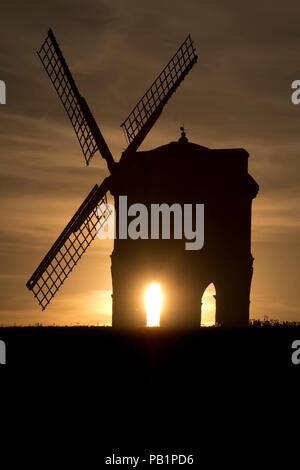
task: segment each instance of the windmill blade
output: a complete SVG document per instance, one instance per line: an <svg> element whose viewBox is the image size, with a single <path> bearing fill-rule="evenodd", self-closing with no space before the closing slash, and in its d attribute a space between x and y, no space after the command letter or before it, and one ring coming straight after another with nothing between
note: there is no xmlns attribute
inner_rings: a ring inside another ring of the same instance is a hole
<svg viewBox="0 0 300 470"><path fill-rule="evenodd" d="M87 165L95 153L99 150L102 156L107 162L108 167L111 172L114 165L114 161L111 153L90 110L85 100L80 94L54 35L50 28L48 34L41 47L37 53L57 93L67 113L75 132L80 145Z"/></svg>
<svg viewBox="0 0 300 470"><path fill-rule="evenodd" d="M106 178L100 186L95 185L59 237L53 245L25 286L32 291L44 311L47 306L70 273L96 236L98 232L105 224L112 212L107 205L106 194L109 188L110 179Z"/></svg>
<svg viewBox="0 0 300 470"><path fill-rule="evenodd" d="M189 34L169 62L138 103L121 125L127 137L129 146L123 154L137 150L146 136L153 126L160 115L164 106L196 62L197 57L191 36Z"/></svg>

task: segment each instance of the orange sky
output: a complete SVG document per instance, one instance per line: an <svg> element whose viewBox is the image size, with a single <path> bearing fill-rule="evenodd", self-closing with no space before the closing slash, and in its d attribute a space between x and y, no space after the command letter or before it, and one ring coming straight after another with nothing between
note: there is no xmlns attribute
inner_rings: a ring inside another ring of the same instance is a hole
<svg viewBox="0 0 300 470"><path fill-rule="evenodd" d="M87 169L71 126L35 53L50 26L53 28L81 92L87 99L117 161L126 144L120 124L189 32L196 44L199 58L195 67L167 105L162 116L140 149L145 150L179 139L179 126L184 122L190 141L212 148L243 147L250 153L249 171L260 185L260 191L253 204L253 233L252 252L255 259L251 298L251 318L262 318L266 315L281 320L299 320L299 290L298 286L300 259L299 241L300 171L300 106L293 105L290 98L292 81L300 78L300 60L299 2L290 1L276 6L265 0L248 3L212 1L208 3L193 0L140 2L136 0L123 1L47 1L9 2L1 6L0 79L7 83L7 105L0 105L1 205L0 324L32 324L38 322L49 324L111 324L111 300L110 257L113 242L96 240L46 311L42 312L25 286L26 281L88 192L108 174L102 159L96 155Z"/></svg>

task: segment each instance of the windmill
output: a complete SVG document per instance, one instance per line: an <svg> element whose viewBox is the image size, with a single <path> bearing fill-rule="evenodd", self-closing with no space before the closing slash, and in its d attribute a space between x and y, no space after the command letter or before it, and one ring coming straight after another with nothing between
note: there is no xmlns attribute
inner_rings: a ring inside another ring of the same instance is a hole
<svg viewBox="0 0 300 470"><path fill-rule="evenodd" d="M189 34L171 59L121 125L125 133L128 144L118 163L114 159L104 138L87 103L78 90L64 57L53 33L51 28L40 49L37 53L67 113L73 127L83 153L87 166L98 151L105 160L110 174L100 185L96 184L89 193L54 244L50 249L26 284L27 288L32 292L43 310L46 308L96 236L99 229L105 225L111 214L107 207L107 192L118 193L117 186L127 172L126 165L128 157L136 152L161 114L164 107L170 98L197 61L194 45ZM116 318L115 324L119 323Z"/></svg>

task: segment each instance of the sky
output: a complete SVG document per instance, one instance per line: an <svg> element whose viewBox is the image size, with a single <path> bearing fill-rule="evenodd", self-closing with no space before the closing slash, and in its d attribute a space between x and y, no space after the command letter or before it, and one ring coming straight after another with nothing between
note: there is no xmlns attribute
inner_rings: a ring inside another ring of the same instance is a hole
<svg viewBox="0 0 300 470"><path fill-rule="evenodd" d="M197 47L198 62L174 95L140 149L147 150L178 139L180 125L185 124L189 141L212 148L243 147L249 152L249 171L261 187L253 206L252 253L255 259L250 308L251 318L269 318L289 321L300 320L299 296L300 240L300 107L291 103L291 83L300 78L300 32L299 23L300 5L298 1L274 2L263 0L250 2L205 0L168 1L106 0L14 1L1 3L0 30L0 79L6 82L6 105L0 105L0 213L0 325L27 324L111 324L111 297L110 256L113 246L113 241L96 239L46 311L42 312L25 284L36 267L94 184L99 183L109 174L104 161L97 154L87 168L71 125L35 52L52 27L81 93L87 100L116 160L127 146L120 125L189 32Z"/></svg>

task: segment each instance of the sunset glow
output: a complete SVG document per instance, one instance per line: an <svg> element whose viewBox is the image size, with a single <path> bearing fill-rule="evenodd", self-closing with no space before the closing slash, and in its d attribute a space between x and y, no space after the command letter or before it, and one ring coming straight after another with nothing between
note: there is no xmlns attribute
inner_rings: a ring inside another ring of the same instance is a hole
<svg viewBox="0 0 300 470"><path fill-rule="evenodd" d="M216 292L215 287L213 283L211 283L206 289L203 294L202 299L202 303L201 326L210 326L215 324L215 316L216 302L215 298Z"/></svg>
<svg viewBox="0 0 300 470"><path fill-rule="evenodd" d="M115 177L121 187L112 193L128 197L128 208L133 203L191 203L194 193L196 202L205 204L204 186L218 189L216 168L210 158L206 171L201 174L193 170L204 161L204 149L245 149L249 156L249 175L240 188L252 187L251 177L260 185L260 191L248 211L235 218L234 213L242 200L238 197L218 223L220 240L224 242L224 254L234 262L216 260L220 273L203 258L211 245L209 224L216 210L209 209L205 232L205 246L194 266L205 279L213 273L220 312L223 284L228 286L241 241L238 228L231 233L232 250L222 237L230 218L253 228L248 234L249 248L254 259L250 296L250 318L264 320L264 316L281 321L300 321L298 277L300 264L300 186L299 182L300 164L300 103L294 104L300 88L291 87L300 79L299 62L300 40L298 18L300 3L293 2L291 9L281 2L274 2L266 22L267 2L234 2L234 8L226 8L217 2L165 2L157 5L153 2L91 1L83 11L81 2L59 2L60 16L48 0L44 2L32 2L34 14L28 4L19 2L17 22L14 2L7 2L0 18L2 31L0 88L6 95L6 104L0 104L1 148L1 180L0 325L113 325L112 303L121 295L139 324L152 324L152 316L146 308L146 291L151 283L161 283L162 310L155 320L162 327L175 319L174 311L181 308L172 294L176 286L174 279L183 275L171 266L177 261L176 248L171 259L172 243L138 239L136 245L159 251L163 245L161 258L151 260L150 267L137 266L135 259L124 247L124 262L120 256L120 284L113 282L111 269L114 240L104 237L109 232L108 220L103 231L103 240L97 235L44 312L26 284L95 184L100 185L112 173L97 146L90 148L93 156L88 166L72 124L61 100L53 83L36 53L42 47L51 27L80 94L85 97L109 149L104 155L111 154L118 163L129 143L120 126L161 72L190 31L199 58L163 109L162 115L140 134L143 141L136 139L137 155L128 161L128 173ZM198 314L202 309L202 326L213 325L216 320L214 291L206 290L203 295L199 280L198 292L187 284L186 299ZM232 181L248 168L240 159L220 154L221 181L226 186L226 170L236 162L239 168L232 176ZM178 167L173 150L181 137L180 127L184 124L187 142L185 155L178 153ZM147 232L135 221L134 236L151 236L151 212ZM242 278L233 276L237 281L228 308L234 305L243 291L238 285ZM181 254L191 258L191 279L195 284L193 253ZM226 201L214 193L212 207ZM146 112L131 138L150 117ZM114 195L107 190L107 203L114 205ZM127 219L127 228L139 215L138 211ZM228 190L234 199L237 195L228 184ZM179 296L185 309L185 292ZM199 156L191 157L198 144ZM79 230L68 234L75 240ZM195 298L195 305L190 301L189 290ZM118 246L127 246L124 239ZM20 36L26 41L15 41ZM235 243L233 232L239 238Z"/></svg>
<svg viewBox="0 0 300 470"><path fill-rule="evenodd" d="M154 283L147 288L146 295L146 304L147 322L147 326L150 327L156 326L160 326L160 316L162 304L162 297L161 288L160 284Z"/></svg>

